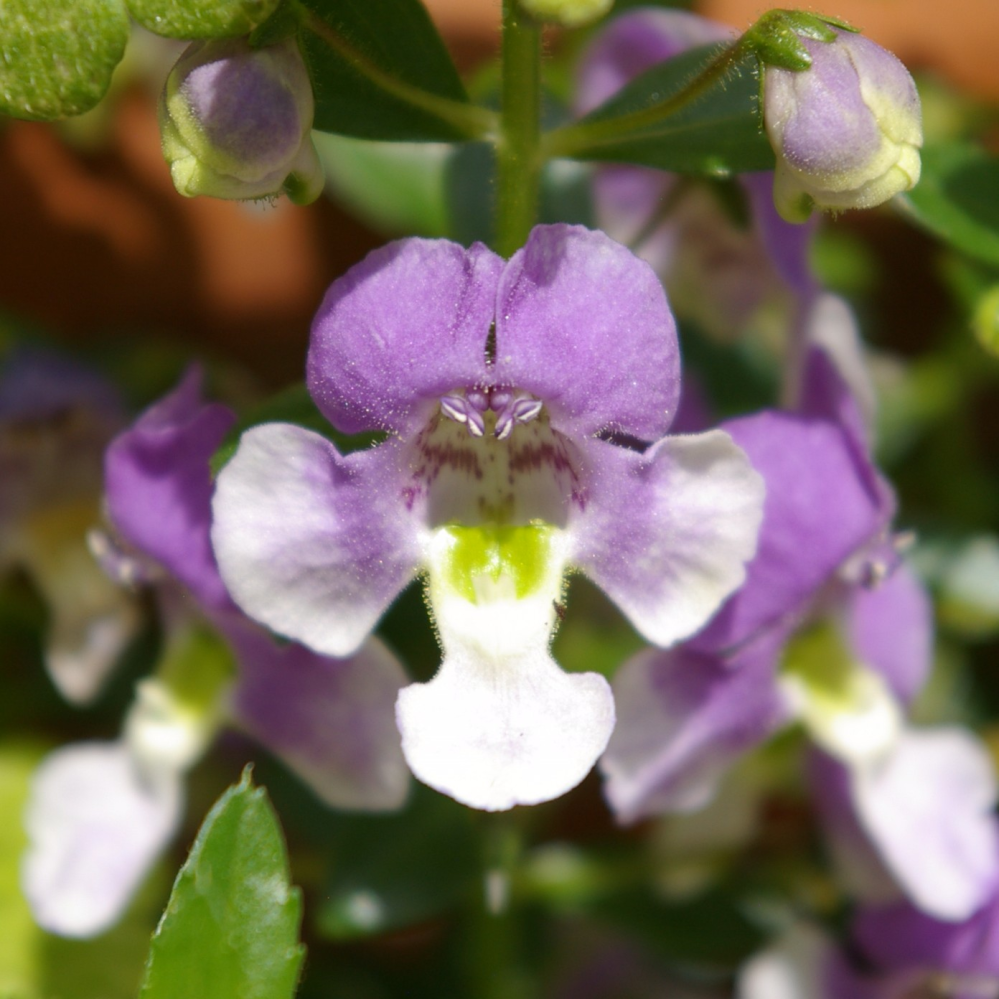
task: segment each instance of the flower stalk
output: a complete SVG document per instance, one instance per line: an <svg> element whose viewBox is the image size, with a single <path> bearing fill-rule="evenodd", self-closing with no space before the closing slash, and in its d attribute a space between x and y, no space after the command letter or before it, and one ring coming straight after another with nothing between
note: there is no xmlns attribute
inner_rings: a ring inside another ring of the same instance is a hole
<svg viewBox="0 0 999 999"><path fill-rule="evenodd" d="M504 0L502 35L502 106L500 132L497 147L496 250L507 259L524 244L537 216L542 165L540 123L541 29L517 6L517 0Z"/></svg>

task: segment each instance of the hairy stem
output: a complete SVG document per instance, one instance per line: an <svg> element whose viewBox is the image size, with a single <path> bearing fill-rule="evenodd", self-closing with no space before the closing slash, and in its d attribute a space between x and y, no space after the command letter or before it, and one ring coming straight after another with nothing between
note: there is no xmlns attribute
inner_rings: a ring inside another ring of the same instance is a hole
<svg viewBox="0 0 999 999"><path fill-rule="evenodd" d="M500 130L497 147L496 250L507 258L523 245L536 219L539 196L542 161L540 154L540 91L541 29L518 9L516 0L503 0L501 114Z"/></svg>

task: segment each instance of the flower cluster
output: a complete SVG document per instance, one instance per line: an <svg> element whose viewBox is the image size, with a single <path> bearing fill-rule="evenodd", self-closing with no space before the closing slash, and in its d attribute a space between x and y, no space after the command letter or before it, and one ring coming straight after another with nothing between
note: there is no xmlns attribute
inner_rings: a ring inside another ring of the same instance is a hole
<svg viewBox="0 0 999 999"><path fill-rule="evenodd" d="M138 686L117 740L66 745L45 758L32 783L23 886L40 926L68 936L92 936L113 924L182 821L185 778L225 724L255 738L333 808L384 812L404 806L411 776L463 804L492 812L549 801L577 787L596 766L609 809L620 824L705 810L751 751L792 729L804 737L801 785L852 909L838 937L814 921L795 919L741 971L742 998L898 999L933 986L953 995L994 994L999 974L999 790L986 746L959 725L923 725L913 708L931 674L934 640L931 599L906 556L912 537L896 528L898 499L875 460L874 391L853 315L811 270L812 208L872 207L916 183L922 137L916 88L897 59L844 27L802 38L808 68L765 67L762 106L776 170L723 179L691 178L631 166L597 167L591 191L602 232L567 224L538 225L508 259L484 245L408 237L378 248L331 283L312 323L306 386L328 429L265 421L234 435L235 413L203 398L198 368L130 425L104 388L52 359L14 359L0 385L0 557L25 569L53 610L48 665L63 694L82 703L96 695L140 619L136 591L145 591L164 636L157 665ZM195 42L174 66L161 101L162 144L179 191L227 198L318 197L323 175L310 136L315 100L297 39L256 47L247 38ZM596 36L581 62L575 111L590 113L645 70L729 33L684 11L645 10L626 14ZM681 382L679 328L722 352L755 337L780 373L780 405L717 419L694 377ZM552 656L571 573L585 575L622 614L643 647L604 676ZM412 584L422 586L442 655L433 678L417 683L376 633L389 606ZM573 24L601 13L604 3L524 2L532 17ZM374 435L373 446L344 447L343 436Z"/></svg>

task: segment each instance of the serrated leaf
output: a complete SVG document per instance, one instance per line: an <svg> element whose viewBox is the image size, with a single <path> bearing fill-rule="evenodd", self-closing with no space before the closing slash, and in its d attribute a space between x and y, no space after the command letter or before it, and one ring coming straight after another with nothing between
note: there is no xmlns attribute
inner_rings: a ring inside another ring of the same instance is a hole
<svg viewBox="0 0 999 999"><path fill-rule="evenodd" d="M466 103L468 99L453 62L420 0L302 0L302 4L365 60L394 79L440 98ZM447 141L464 137L453 125L376 85L313 29L306 18L301 38L303 51L312 77L316 100L315 129L362 138L401 141Z"/></svg>
<svg viewBox="0 0 999 999"><path fill-rule="evenodd" d="M214 999L290 999L294 994L305 950L298 942L302 896L290 885L286 852L278 822L264 790L252 786L248 767L239 784L229 788L211 809L176 880L167 908L153 938L140 999L177 999L188 996L210 996Z"/></svg>
<svg viewBox="0 0 999 999"><path fill-rule="evenodd" d="M772 169L775 157L762 129L758 113L758 83L755 56L742 58L723 79L704 94L654 124L597 138L571 154L573 158L643 165L679 173L726 176L734 173ZM680 93L722 49L717 44L692 49L649 69L584 118L578 125L606 124L663 103Z"/></svg>
<svg viewBox="0 0 999 999"><path fill-rule="evenodd" d="M999 266L999 159L974 146L961 143L923 149L920 181L912 191L899 198L900 205L915 222L962 252L993 266Z"/></svg>
<svg viewBox="0 0 999 999"><path fill-rule="evenodd" d="M130 30L125 0L1 0L0 5L0 113L31 120L53 120L83 113L95 106L108 90L114 70L123 57Z"/></svg>
<svg viewBox="0 0 999 999"><path fill-rule="evenodd" d="M280 0L200 0L196 3L186 0L127 0L129 9L135 19L144 27L161 36L191 40L241 36L247 34L268 19L280 5Z"/></svg>

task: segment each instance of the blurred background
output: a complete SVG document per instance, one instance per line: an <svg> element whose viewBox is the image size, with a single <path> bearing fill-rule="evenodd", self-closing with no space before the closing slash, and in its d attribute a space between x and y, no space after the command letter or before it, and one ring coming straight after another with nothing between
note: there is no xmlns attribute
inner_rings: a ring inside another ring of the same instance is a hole
<svg viewBox="0 0 999 999"><path fill-rule="evenodd" d="M161 335L201 352L233 356L271 385L300 377L310 317L328 283L382 239L328 199L301 210L284 201L268 207L251 207L203 198L186 200L176 195L160 151L154 99L178 47L149 36L119 69L116 96L88 116L57 126L7 120L0 131L0 302L7 312L41 325L65 342L90 343L117 335ZM914 72L987 102L999 100L999 64L994 55L999 32L999 5L992 0L955 0L943 11L937 0L838 0L827 12L850 20L897 54ZM500 8L497 0L431 0L428 4L461 70L470 75L495 51ZM767 8L750 0L705 0L693 9L741 29ZM889 216L851 213L835 224L875 228ZM561 39L552 33L548 46L558 53ZM910 292L922 292L924 286L910 283ZM902 254L908 267L911 245ZM921 300L915 314L926 315Z"/></svg>

